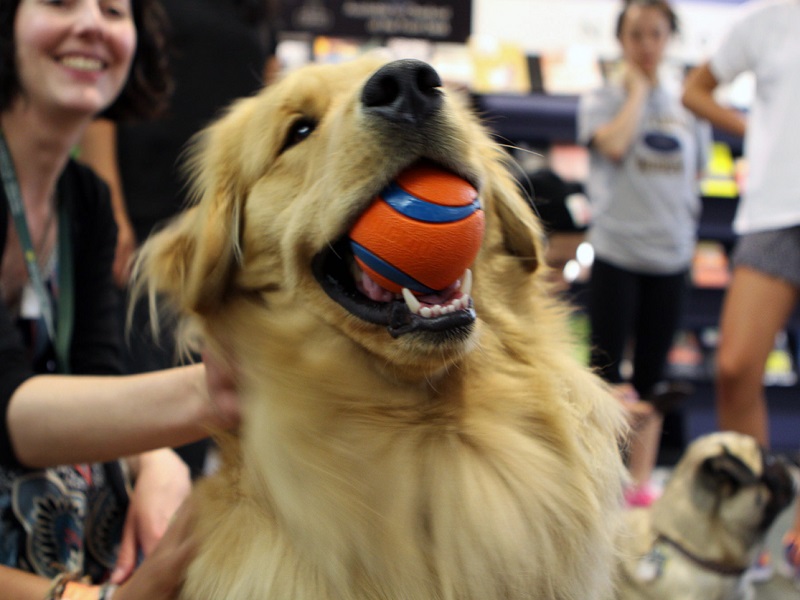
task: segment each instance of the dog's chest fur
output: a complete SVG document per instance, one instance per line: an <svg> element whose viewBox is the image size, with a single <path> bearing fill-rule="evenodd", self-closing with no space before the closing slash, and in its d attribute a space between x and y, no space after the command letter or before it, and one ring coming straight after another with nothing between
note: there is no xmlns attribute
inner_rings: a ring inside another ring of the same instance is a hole
<svg viewBox="0 0 800 600"><path fill-rule="evenodd" d="M586 513L587 496L609 473L592 473L585 447L597 433L568 399L573 387L543 375L540 367L516 365L500 375L491 362L470 357L431 383L402 384L362 370L359 352L350 347L348 369L326 367L323 353L294 358L297 373L263 367L272 356L251 356L253 371L260 362L259 387L247 407L241 448L236 441L226 447L226 464L221 474L200 489L204 544L188 578L185 598L194 600L335 599L441 599L591 598L585 593L607 589L606 569L585 567L608 559L594 555L594 543L602 547L615 519ZM247 548L234 554L247 562L225 565L230 547ZM554 570L570 573L555 587L547 575ZM541 482L563 474L565 484L546 488ZM313 383L305 377L308 360L317 368ZM493 352L491 334L482 342L483 354ZM577 371L574 386L594 384ZM219 575L214 588L209 590L211 571ZM204 589L192 588L195 572ZM325 356L341 356L342 348Z"/></svg>

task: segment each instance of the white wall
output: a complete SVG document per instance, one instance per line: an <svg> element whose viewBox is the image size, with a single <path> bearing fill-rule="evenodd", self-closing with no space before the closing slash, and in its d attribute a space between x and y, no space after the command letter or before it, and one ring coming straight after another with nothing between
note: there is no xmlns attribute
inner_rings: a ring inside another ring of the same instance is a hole
<svg viewBox="0 0 800 600"><path fill-rule="evenodd" d="M611 58L619 55L613 32L616 18L623 0L473 0L473 32L478 35L487 35L519 44L530 54L538 54L544 51L563 50L574 44L591 46L602 58ZM696 63L703 59L734 16L738 7L732 3L695 1L691 2L673 2L681 23L681 35L672 45L670 52L673 57L685 63Z"/></svg>

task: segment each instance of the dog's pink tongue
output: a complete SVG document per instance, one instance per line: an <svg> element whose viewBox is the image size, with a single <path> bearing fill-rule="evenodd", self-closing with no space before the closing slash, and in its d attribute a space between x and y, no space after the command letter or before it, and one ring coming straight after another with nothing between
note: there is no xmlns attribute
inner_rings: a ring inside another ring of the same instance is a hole
<svg viewBox="0 0 800 600"><path fill-rule="evenodd" d="M395 298L395 294L388 290L382 287L365 272L362 271L360 280L358 284L359 289L362 293L373 301L386 303L391 301Z"/></svg>
<svg viewBox="0 0 800 600"><path fill-rule="evenodd" d="M378 302L388 303L397 298L398 295L382 287L365 272L362 271L360 280L358 282L359 291L372 300ZM417 298L422 304L432 305L443 304L450 300L458 289L462 281L458 280L445 289L437 293L421 296Z"/></svg>
<svg viewBox="0 0 800 600"><path fill-rule="evenodd" d="M461 283L460 278L445 289L434 294L424 295L416 298L423 304L434 305L441 305L447 303L455 294L459 290Z"/></svg>

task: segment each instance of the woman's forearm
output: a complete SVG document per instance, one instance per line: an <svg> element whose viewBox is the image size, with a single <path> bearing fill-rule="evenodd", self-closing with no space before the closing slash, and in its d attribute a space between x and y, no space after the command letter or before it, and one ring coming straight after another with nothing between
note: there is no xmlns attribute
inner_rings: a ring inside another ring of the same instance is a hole
<svg viewBox="0 0 800 600"><path fill-rule="evenodd" d="M720 105L713 96L718 83L708 64L703 64L690 72L685 81L682 101L685 106L699 117L708 120L714 126L739 136L743 136L746 128L746 120L743 114L736 109Z"/></svg>
<svg viewBox="0 0 800 600"><path fill-rule="evenodd" d="M0 565L0 588L3 600L40 600L45 597L51 584L50 581L42 577L15 569Z"/></svg>
<svg viewBox="0 0 800 600"><path fill-rule="evenodd" d="M7 424L13 447L20 462L31 467L44 467L62 464L105 461L165 446L178 446L207 436L214 417L207 391L203 364L129 376L74 376L42 375L33 377L21 385L13 395L7 413Z"/></svg>
<svg viewBox="0 0 800 600"><path fill-rule="evenodd" d="M611 121L598 128L592 140L593 147L602 154L614 161L620 161L626 154L638 132L646 100L649 93L649 88L643 84L639 84L630 87L627 97L620 110Z"/></svg>

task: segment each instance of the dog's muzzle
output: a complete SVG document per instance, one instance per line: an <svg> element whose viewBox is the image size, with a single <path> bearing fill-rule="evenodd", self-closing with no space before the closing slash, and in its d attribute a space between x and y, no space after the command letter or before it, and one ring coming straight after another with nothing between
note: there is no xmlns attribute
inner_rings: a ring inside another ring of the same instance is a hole
<svg viewBox="0 0 800 600"><path fill-rule="evenodd" d="M473 328L476 316L469 294L463 294L463 285L458 291L458 307L438 315L425 316L414 312L407 299L399 296L383 301L374 300L360 291L354 278L354 261L348 240L344 238L317 255L312 262L312 272L324 291L351 314L367 322L386 327L391 336L395 338L410 333L418 332L444 335L449 340L468 337Z"/></svg>
<svg viewBox="0 0 800 600"><path fill-rule="evenodd" d="M764 512L764 517L762 521L762 529L766 530L770 527L777 517L794 499L796 493L795 484L786 462L781 458L764 451L763 456L764 464L762 478L770 493L770 499Z"/></svg>
<svg viewBox="0 0 800 600"><path fill-rule="evenodd" d="M324 291L351 314L369 323L385 326L393 338L412 333L434 334L434 341L442 340L455 341L468 337L472 330L476 317L470 293L472 273L468 270L457 280L441 290L433 290L425 296L415 296L405 288L401 294L394 294L382 288L359 268L346 235L329 245L312 260L312 272ZM437 72L429 64L416 60L398 60L384 65L368 79L362 90L360 99L364 112L390 124L399 133L413 130L418 137L423 125L442 110L443 100L441 90L442 82Z"/></svg>

